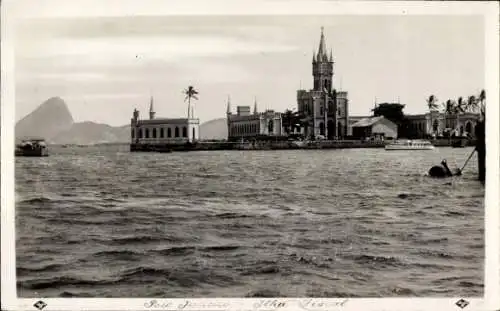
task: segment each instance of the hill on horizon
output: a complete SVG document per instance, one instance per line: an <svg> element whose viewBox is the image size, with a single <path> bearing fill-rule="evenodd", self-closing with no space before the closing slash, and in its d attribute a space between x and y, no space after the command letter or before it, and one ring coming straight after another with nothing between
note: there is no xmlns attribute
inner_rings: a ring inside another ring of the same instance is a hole
<svg viewBox="0 0 500 311"><path fill-rule="evenodd" d="M52 97L45 101L32 112L18 121L15 127L15 135L16 139L26 137L42 137L48 141L49 141L61 132L69 129L73 126L74 120L64 100L59 97Z"/></svg>
<svg viewBox="0 0 500 311"><path fill-rule="evenodd" d="M59 97L52 97L44 102L29 114L16 123L15 130L15 136L17 140L27 137L39 137L44 138L49 144L75 144L88 145L86 144L129 142L130 125L125 126L115 127L105 124L101 124L89 121L81 122L75 122L64 100Z"/></svg>
<svg viewBox="0 0 500 311"><path fill-rule="evenodd" d="M16 140L28 137L39 137L44 138L49 144L70 144L87 145L103 143L126 143L130 142L130 125L116 126L112 126L105 124L88 121L80 122L75 122L72 115L63 99L59 97L52 97L45 101L32 112L16 123L15 130L15 134ZM200 124L200 139L227 139L227 127L226 118L217 118Z"/></svg>

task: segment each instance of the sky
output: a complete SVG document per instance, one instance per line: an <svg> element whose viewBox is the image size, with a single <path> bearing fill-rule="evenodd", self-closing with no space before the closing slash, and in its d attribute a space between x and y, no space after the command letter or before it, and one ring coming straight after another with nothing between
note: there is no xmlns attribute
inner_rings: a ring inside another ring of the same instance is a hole
<svg viewBox="0 0 500 311"><path fill-rule="evenodd" d="M334 87L349 92L349 115L368 115L376 102L401 101L407 114L426 112L426 98L433 93L440 102L476 94L485 86L484 49L484 21L480 15L282 15L177 15L155 14L152 10L149 15L129 16L101 16L94 14L28 15L16 20L15 37L16 122L49 98L57 95L64 99L76 122L90 121L118 126L129 123L134 107L146 118L152 95L157 117L186 117L187 108L182 91L190 85L199 91L199 100L195 101L195 114L203 122L225 116L227 99L230 95L233 110L238 105L253 105L256 99L259 110L272 109L279 111L296 107L296 90L312 88L312 52L318 48L320 30L323 26L327 48L332 49L334 60Z"/></svg>

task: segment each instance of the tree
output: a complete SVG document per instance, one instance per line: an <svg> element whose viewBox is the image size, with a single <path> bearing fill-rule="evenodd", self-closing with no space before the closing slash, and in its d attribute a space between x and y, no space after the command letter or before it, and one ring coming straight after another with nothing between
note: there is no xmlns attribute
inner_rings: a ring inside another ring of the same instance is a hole
<svg viewBox="0 0 500 311"><path fill-rule="evenodd" d="M396 103L382 103L377 105L376 106L373 110L372 108L373 114L375 116L383 116L386 118L399 125L403 122L404 118L403 108L404 110L405 105L400 104Z"/></svg>
<svg viewBox="0 0 500 311"><path fill-rule="evenodd" d="M465 111L464 106L464 102L462 97L459 97L453 108L456 118L456 128L455 126L456 132L457 134L461 133L459 124L460 118L460 114L464 112Z"/></svg>
<svg viewBox="0 0 500 311"><path fill-rule="evenodd" d="M403 137L408 135L410 133L407 133L409 129L408 122L405 117L403 111L405 105L400 104L396 103L381 103L377 105L372 110L374 116L384 116L384 117L398 125L398 137Z"/></svg>
<svg viewBox="0 0 500 311"><path fill-rule="evenodd" d="M474 95L470 95L472 96L469 96L464 107L465 111L472 112L474 112L477 108L477 100L475 96Z"/></svg>
<svg viewBox="0 0 500 311"><path fill-rule="evenodd" d="M283 122L283 126L288 136L292 130L294 126L294 121L295 113L291 110L287 109L283 114L282 118Z"/></svg>
<svg viewBox="0 0 500 311"><path fill-rule="evenodd" d="M188 118L190 118L191 104L191 98L198 100L198 97L196 96L198 93L199 92L195 90L193 86L187 86L189 87L182 92L186 95L186 96L184 101L188 100Z"/></svg>
<svg viewBox="0 0 500 311"><path fill-rule="evenodd" d="M428 99L427 100L427 106L430 112L430 116L431 132L433 134L435 134L434 131L433 121L432 116L432 112L437 110L438 109L438 105L436 103L437 99L434 95L430 95Z"/></svg>
<svg viewBox="0 0 500 311"><path fill-rule="evenodd" d="M438 109L437 99L434 95L430 95L428 99L426 100L427 102L427 106L429 110L430 111L434 111Z"/></svg>

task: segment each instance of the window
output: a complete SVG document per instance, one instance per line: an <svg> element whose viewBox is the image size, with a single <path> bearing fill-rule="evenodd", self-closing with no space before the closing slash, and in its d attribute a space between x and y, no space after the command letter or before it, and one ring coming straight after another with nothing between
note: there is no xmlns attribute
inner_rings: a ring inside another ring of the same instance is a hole
<svg viewBox="0 0 500 311"><path fill-rule="evenodd" d="M157 137L157 133L156 128L153 128L152 133L152 137L155 138Z"/></svg>
<svg viewBox="0 0 500 311"><path fill-rule="evenodd" d="M176 125L175 130L175 136L176 138L179 137L179 129Z"/></svg>
<svg viewBox="0 0 500 311"><path fill-rule="evenodd" d="M134 129L132 129L131 132L131 138L134 139L135 133Z"/></svg>
<svg viewBox="0 0 500 311"><path fill-rule="evenodd" d="M185 125L182 129L182 137L188 137L187 131L187 127Z"/></svg>
<svg viewBox="0 0 500 311"><path fill-rule="evenodd" d="M196 134L195 129L193 126L192 131L192 140L195 140L196 139L196 135L194 134Z"/></svg>
<svg viewBox="0 0 500 311"><path fill-rule="evenodd" d="M268 130L269 134L273 133L274 129L274 124L273 120L269 120L268 125Z"/></svg>
<svg viewBox="0 0 500 311"><path fill-rule="evenodd" d="M160 128L160 138L164 138L164 128Z"/></svg>
<svg viewBox="0 0 500 311"><path fill-rule="evenodd" d="M145 138L149 138L149 130L147 127L145 130Z"/></svg>
<svg viewBox="0 0 500 311"><path fill-rule="evenodd" d="M142 129L139 129L138 132L138 137L141 138L142 138Z"/></svg>
<svg viewBox="0 0 500 311"><path fill-rule="evenodd" d="M172 134L170 126L167 130L167 137L170 138L172 137Z"/></svg>

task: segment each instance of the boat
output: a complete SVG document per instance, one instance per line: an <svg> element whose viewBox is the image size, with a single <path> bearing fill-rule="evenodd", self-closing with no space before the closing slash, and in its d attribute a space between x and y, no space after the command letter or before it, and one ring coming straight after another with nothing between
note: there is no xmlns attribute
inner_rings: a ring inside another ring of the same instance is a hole
<svg viewBox="0 0 500 311"><path fill-rule="evenodd" d="M397 140L392 142L385 145L385 150L432 150L435 148L430 141L424 140Z"/></svg>
<svg viewBox="0 0 500 311"><path fill-rule="evenodd" d="M48 150L47 144L43 138L35 138L33 139L25 139L20 142L22 143L17 144L15 150L15 156L34 157L44 157L49 155Z"/></svg>

